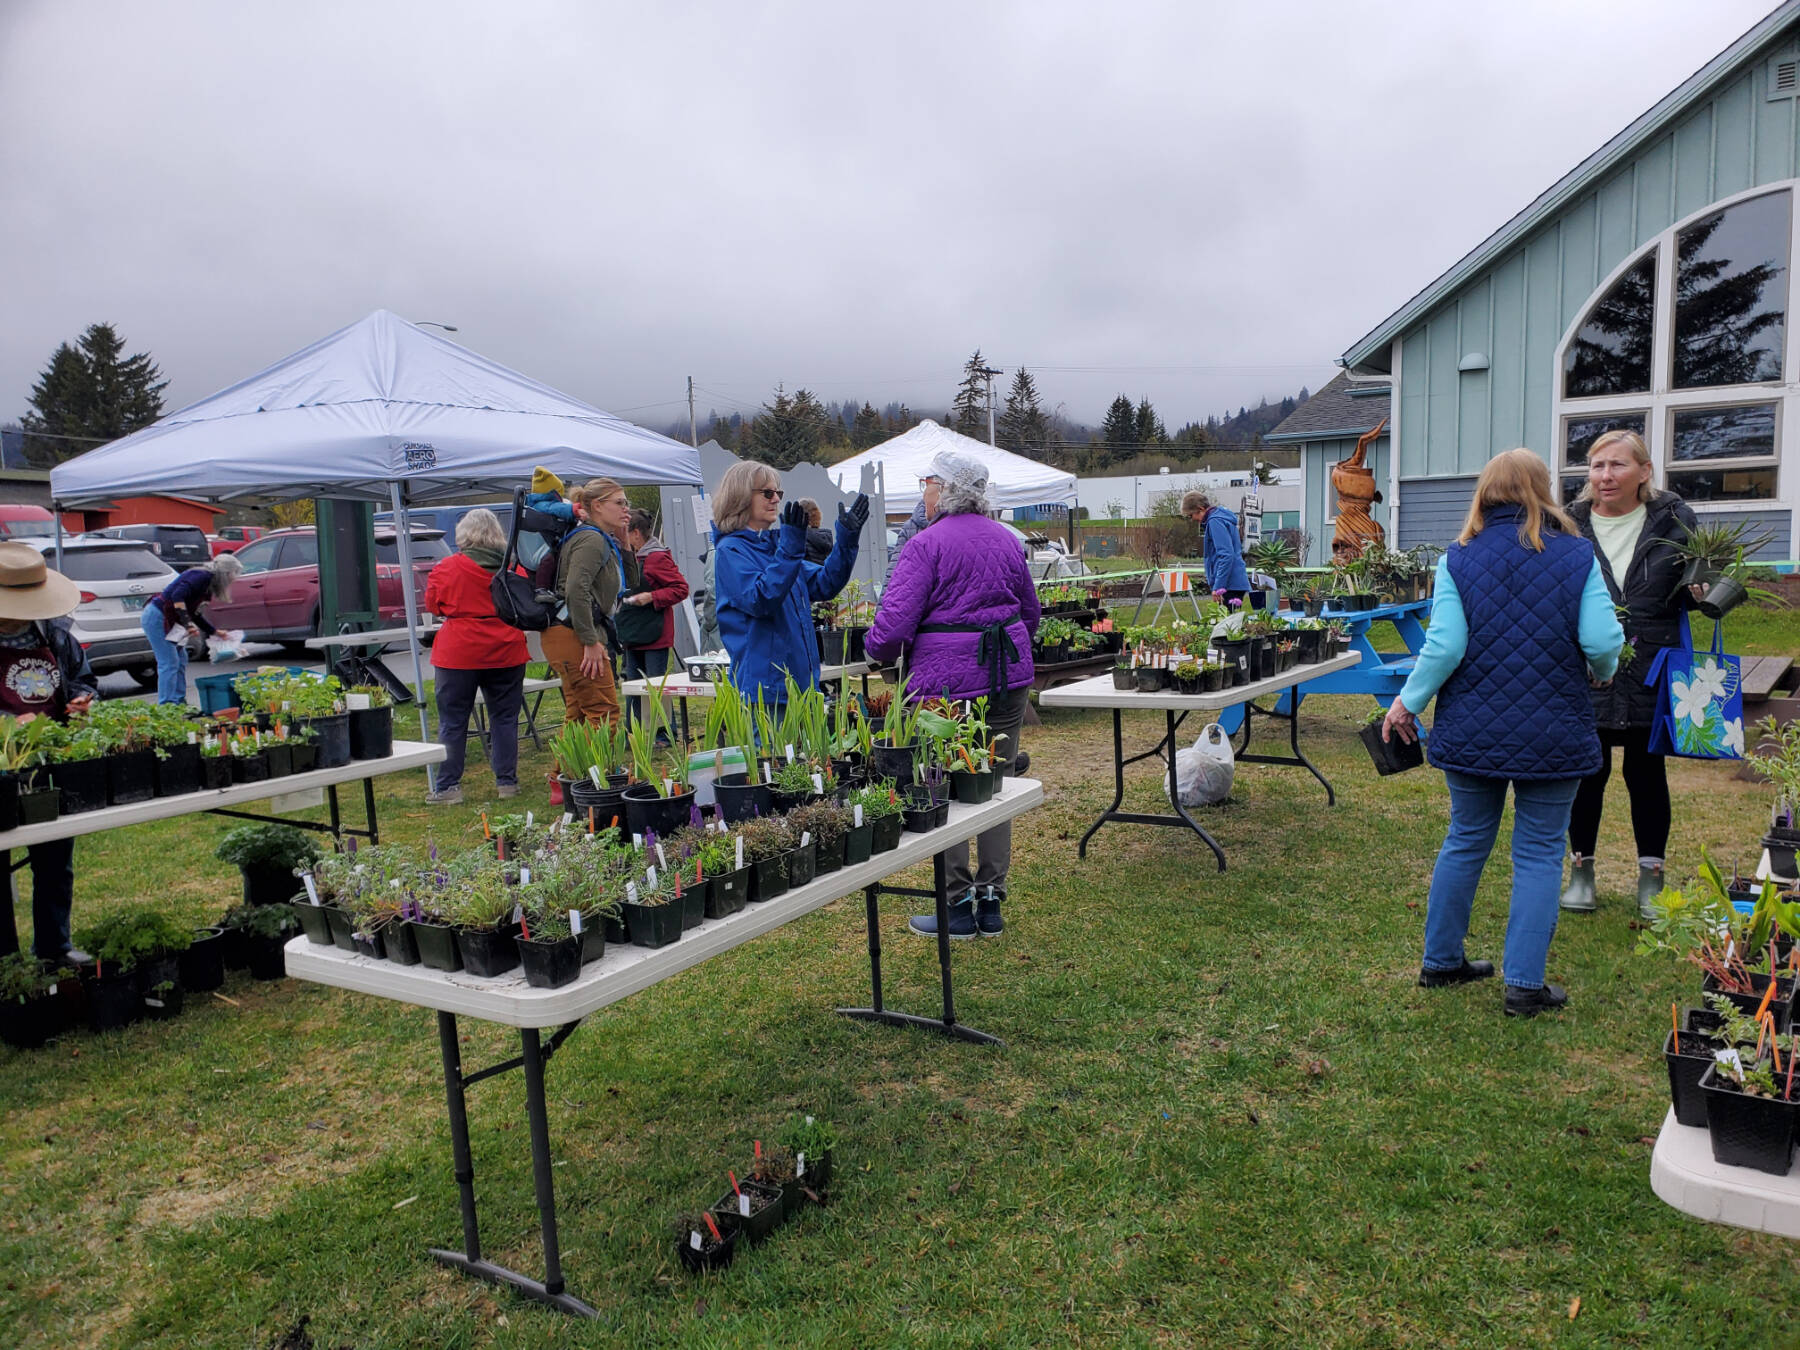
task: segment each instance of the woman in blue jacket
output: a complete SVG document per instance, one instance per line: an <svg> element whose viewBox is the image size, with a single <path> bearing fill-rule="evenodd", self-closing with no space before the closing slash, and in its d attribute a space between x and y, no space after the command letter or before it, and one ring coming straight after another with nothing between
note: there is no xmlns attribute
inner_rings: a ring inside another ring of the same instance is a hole
<svg viewBox="0 0 1800 1350"><path fill-rule="evenodd" d="M860 493L852 507L837 517L833 550L821 565L805 562L807 514L797 501L783 508L779 474L769 465L743 460L727 470L714 497L715 583L719 634L730 656L733 682L747 699L754 701L759 691L771 708L785 703L788 675L802 687L817 686L820 676L819 650L811 612L812 603L835 597L847 582L857 558L860 533L869 511L868 498Z"/></svg>
<svg viewBox="0 0 1800 1350"><path fill-rule="evenodd" d="M1430 880L1420 986L1439 987L1490 977L1492 962L1467 960L1464 945L1476 888L1496 838L1510 782L1514 796L1513 881L1504 955L1505 1015L1528 1016L1566 1004L1567 994L1545 979L1548 949L1557 922L1563 840L1577 788L1602 762L1589 687L1613 677L1624 637L1592 545L1555 503L1547 465L1529 449L1514 449L1492 459L1481 474L1462 533L1438 565L1431 623L1415 669L1387 713L1381 734L1416 741L1416 717L1436 695L1438 704L1428 748L1431 763L1446 773L1451 801L1450 827Z"/></svg>
<svg viewBox="0 0 1800 1350"><path fill-rule="evenodd" d="M243 573L243 563L233 554L225 553L200 566L182 572L145 606L140 622L157 664L157 703L162 704L185 704L187 693L187 630L194 626L209 637L217 632L202 612L205 604L214 599L229 603L233 583ZM241 631L228 635L241 641Z"/></svg>
<svg viewBox="0 0 1800 1350"><path fill-rule="evenodd" d="M1183 515L1196 522L1202 533L1203 558L1208 587L1222 601L1243 600L1249 590L1250 583L1242 552L1237 515L1216 504L1206 491L1194 490L1184 494L1181 506Z"/></svg>

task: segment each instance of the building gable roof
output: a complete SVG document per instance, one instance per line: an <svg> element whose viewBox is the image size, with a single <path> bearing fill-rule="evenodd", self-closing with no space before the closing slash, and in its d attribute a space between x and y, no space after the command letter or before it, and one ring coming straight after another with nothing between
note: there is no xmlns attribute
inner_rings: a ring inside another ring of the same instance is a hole
<svg viewBox="0 0 1800 1350"><path fill-rule="evenodd" d="M1359 436L1371 430L1390 414L1390 390L1385 382L1361 381L1353 383L1347 372L1341 372L1274 428L1264 439L1266 443L1291 443L1306 440Z"/></svg>
<svg viewBox="0 0 1800 1350"><path fill-rule="evenodd" d="M1577 196L1592 182L1666 130L1669 125L1708 95L1751 56L1784 32L1800 15L1800 0L1786 0L1687 80L1598 149L1347 350L1340 360L1351 369L1377 358L1376 368L1386 368L1386 348L1444 298L1499 258Z"/></svg>

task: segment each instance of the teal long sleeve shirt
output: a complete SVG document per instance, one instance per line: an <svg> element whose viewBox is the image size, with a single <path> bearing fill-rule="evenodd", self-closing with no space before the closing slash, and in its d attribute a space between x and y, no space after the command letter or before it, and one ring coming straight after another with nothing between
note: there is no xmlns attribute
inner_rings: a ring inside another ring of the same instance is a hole
<svg viewBox="0 0 1800 1350"><path fill-rule="evenodd" d="M1400 696L1403 706L1416 716L1420 714L1465 657L1468 640L1467 618L1445 557L1437 562L1433 605L1426 640ZM1578 638L1592 677L1607 681L1616 673L1619 654L1625 640L1597 557L1584 585L1580 603Z"/></svg>

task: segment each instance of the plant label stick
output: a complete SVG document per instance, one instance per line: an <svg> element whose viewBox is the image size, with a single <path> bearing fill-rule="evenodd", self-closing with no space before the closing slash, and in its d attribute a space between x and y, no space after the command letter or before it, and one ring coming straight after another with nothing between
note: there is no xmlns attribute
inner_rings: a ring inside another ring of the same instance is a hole
<svg viewBox="0 0 1800 1350"><path fill-rule="evenodd" d="M668 865L666 856L662 842L659 840L655 845L655 849L660 865L666 870Z"/></svg>
<svg viewBox="0 0 1800 1350"><path fill-rule="evenodd" d="M785 755L788 763L792 764L795 760L795 750L793 745L790 743L785 746Z"/></svg>
<svg viewBox="0 0 1800 1350"><path fill-rule="evenodd" d="M513 908L512 917L512 922L517 923L522 923L523 919L523 912L522 905L516 902Z"/></svg>
<svg viewBox="0 0 1800 1350"><path fill-rule="evenodd" d="M724 1241L722 1235L710 1213L706 1212L703 1216L715 1239L720 1242Z"/></svg>
<svg viewBox="0 0 1800 1350"><path fill-rule="evenodd" d="M635 881L628 881L626 888L628 902L636 904L639 898L637 888Z"/></svg>
<svg viewBox="0 0 1800 1350"><path fill-rule="evenodd" d="M703 1246L701 1235L698 1230L691 1230L690 1235L689 1244L691 1249L697 1251L701 1250Z"/></svg>
<svg viewBox="0 0 1800 1350"><path fill-rule="evenodd" d="M663 795L666 797L673 795L672 786L672 780L668 777L664 777L662 783Z"/></svg>
<svg viewBox="0 0 1800 1350"><path fill-rule="evenodd" d="M651 890L655 890L657 886L657 875L655 867L651 866L646 869L646 876L647 882Z"/></svg>
<svg viewBox="0 0 1800 1350"><path fill-rule="evenodd" d="M482 811L481 817L484 833L484 838L492 839L492 833L488 818L486 811Z"/></svg>
<svg viewBox="0 0 1800 1350"><path fill-rule="evenodd" d="M742 870L744 866L744 847L741 835L735 837L735 866L736 870Z"/></svg>
<svg viewBox="0 0 1800 1350"><path fill-rule="evenodd" d="M321 901L317 891L315 881L312 875L309 873L302 876L303 883L311 904L319 907Z"/></svg>
<svg viewBox="0 0 1800 1350"><path fill-rule="evenodd" d="M823 794L824 790L823 779L821 773L815 773L810 776L815 792Z"/></svg>
<svg viewBox="0 0 1800 1350"><path fill-rule="evenodd" d="M520 879L519 884L522 886L529 886L531 875L529 867L522 867L520 870ZM394 884L397 886L399 884L397 880Z"/></svg>
<svg viewBox="0 0 1800 1350"><path fill-rule="evenodd" d="M811 841L810 831L803 831L799 846L802 848L806 847Z"/></svg>
<svg viewBox="0 0 1800 1350"><path fill-rule="evenodd" d="M633 848L641 851L644 846L643 835L635 832L632 836Z"/></svg>
<svg viewBox="0 0 1800 1350"><path fill-rule="evenodd" d="M770 784L772 781L770 765L767 761L764 761L761 766L764 785Z"/></svg>
<svg viewBox="0 0 1800 1350"><path fill-rule="evenodd" d="M600 770L597 765L589 765L588 774L593 786L597 789L601 789L602 785Z"/></svg>
<svg viewBox="0 0 1800 1350"><path fill-rule="evenodd" d="M572 935L579 936L582 932L582 918L580 909L570 909L569 914Z"/></svg>
<svg viewBox="0 0 1800 1350"><path fill-rule="evenodd" d="M859 803L853 807L854 825L857 828L861 828L863 824L863 806Z"/></svg>
<svg viewBox="0 0 1800 1350"><path fill-rule="evenodd" d="M596 829L596 815L595 808L591 806L588 810L588 832L590 836L594 834Z"/></svg>
<svg viewBox="0 0 1800 1350"><path fill-rule="evenodd" d="M572 812L566 811L564 812L561 823L565 828L574 821Z"/></svg>
<svg viewBox="0 0 1800 1350"><path fill-rule="evenodd" d="M804 1177L806 1168L806 1156L804 1152L798 1152L796 1160L796 1179Z"/></svg>

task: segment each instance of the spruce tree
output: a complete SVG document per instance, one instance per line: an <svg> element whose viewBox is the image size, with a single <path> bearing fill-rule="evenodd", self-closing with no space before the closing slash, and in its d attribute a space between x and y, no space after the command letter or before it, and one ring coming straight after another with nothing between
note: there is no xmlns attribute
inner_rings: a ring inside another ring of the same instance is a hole
<svg viewBox="0 0 1800 1350"><path fill-rule="evenodd" d="M819 461L827 418L825 410L815 396L803 388L790 397L779 384L776 396L749 425L747 445L754 457L777 469L788 469L805 460Z"/></svg>
<svg viewBox="0 0 1800 1350"><path fill-rule="evenodd" d="M1034 380L1027 369L1021 368L1014 374L1006 399L1004 409L998 420L998 440L1001 445L1012 450L1023 451L1040 449L1049 438L1049 421L1041 406Z"/></svg>
<svg viewBox="0 0 1800 1350"><path fill-rule="evenodd" d="M167 383L147 353L137 353L121 360L124 343L110 323L91 324L74 347L61 343L33 389L30 399L32 410L21 419L27 435L24 451L30 462L45 468L149 425L163 414L162 392Z"/></svg>
<svg viewBox="0 0 1800 1350"><path fill-rule="evenodd" d="M1137 422L1135 410L1129 398L1121 392L1110 405L1101 429L1100 442L1106 448L1108 460L1116 462L1129 458L1135 452L1133 448L1137 432Z"/></svg>
<svg viewBox="0 0 1800 1350"><path fill-rule="evenodd" d="M1140 400L1135 415L1135 438L1139 449L1146 449L1160 446L1167 441L1167 433L1161 421L1157 416L1148 398L1144 397Z"/></svg>
<svg viewBox="0 0 1800 1350"><path fill-rule="evenodd" d="M880 414L867 401L856 415L850 431L852 449L859 452L873 447L888 438L887 429Z"/></svg>
<svg viewBox="0 0 1800 1350"><path fill-rule="evenodd" d="M980 349L976 350L963 368L963 377L951 406L952 429L960 433L982 441L987 440L986 368Z"/></svg>

